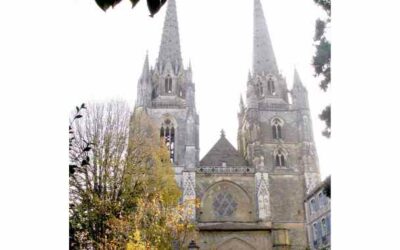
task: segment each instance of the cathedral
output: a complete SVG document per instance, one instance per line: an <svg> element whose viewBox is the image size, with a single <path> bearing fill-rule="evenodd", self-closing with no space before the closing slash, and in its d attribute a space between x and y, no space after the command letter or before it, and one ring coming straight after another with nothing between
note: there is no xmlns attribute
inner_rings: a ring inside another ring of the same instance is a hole
<svg viewBox="0 0 400 250"><path fill-rule="evenodd" d="M191 217L196 223L199 236L196 242L200 249L306 249L308 245L304 203L307 195L320 181L318 161L313 137L307 90L302 83L299 75L295 70L292 89L288 89L286 80L279 72L260 0L254 0L253 55L252 71L248 75L245 101L239 100L240 109L238 116L237 150L227 139L222 131L219 139L203 158L199 160L199 116L196 111L195 92L191 66L183 65L181 55L177 12L175 0L168 0L159 54L155 65L151 66L146 55L142 73L138 82L135 109L143 109L159 127L160 135L167 145L174 168L177 182L183 192L182 201L198 199L200 203L199 207L192 207Z"/></svg>

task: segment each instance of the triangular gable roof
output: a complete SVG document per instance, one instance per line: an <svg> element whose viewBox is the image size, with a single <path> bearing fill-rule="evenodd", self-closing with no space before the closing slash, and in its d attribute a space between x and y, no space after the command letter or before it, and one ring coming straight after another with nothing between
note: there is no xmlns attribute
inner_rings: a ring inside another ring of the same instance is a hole
<svg viewBox="0 0 400 250"><path fill-rule="evenodd" d="M216 143L210 150L203 158L200 162L200 166L222 166L222 163L225 162L227 166L247 166L247 164L243 157L240 154L234 147L225 137L224 133L222 131L220 139Z"/></svg>

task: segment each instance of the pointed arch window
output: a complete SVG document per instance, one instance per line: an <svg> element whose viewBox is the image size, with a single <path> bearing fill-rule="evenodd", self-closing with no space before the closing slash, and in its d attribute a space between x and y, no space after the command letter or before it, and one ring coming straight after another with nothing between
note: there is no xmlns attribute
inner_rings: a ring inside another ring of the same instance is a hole
<svg viewBox="0 0 400 250"><path fill-rule="evenodd" d="M312 214L316 212L315 209L315 199L311 199L309 206L310 210L310 214Z"/></svg>
<svg viewBox="0 0 400 250"><path fill-rule="evenodd" d="M257 88L259 96L262 96L260 97L264 96L264 91L262 83L259 79L257 82Z"/></svg>
<svg viewBox="0 0 400 250"><path fill-rule="evenodd" d="M154 88L152 91L152 95L151 93L152 99L155 99L157 96L157 88Z"/></svg>
<svg viewBox="0 0 400 250"><path fill-rule="evenodd" d="M324 207L325 205L324 197L321 191L318 195L318 198L320 207Z"/></svg>
<svg viewBox="0 0 400 250"><path fill-rule="evenodd" d="M321 232L322 230L322 236L325 237L327 235L328 231L327 227L326 220L324 217L321 221L322 228Z"/></svg>
<svg viewBox="0 0 400 250"><path fill-rule="evenodd" d="M271 95L275 95L276 94L275 90L275 86L274 82L272 78L269 78L267 82L267 87L268 91Z"/></svg>
<svg viewBox="0 0 400 250"><path fill-rule="evenodd" d="M168 93L172 93L172 79L170 75L168 75L165 79L165 92Z"/></svg>
<svg viewBox="0 0 400 250"><path fill-rule="evenodd" d="M174 162L175 150L175 131L174 124L168 119L166 119L161 125L160 132L160 136L161 140L165 143L169 152L170 157L170 161L173 163Z"/></svg>
<svg viewBox="0 0 400 250"><path fill-rule="evenodd" d="M182 88L181 86L179 89L179 97L184 98L185 98L185 93L183 89Z"/></svg>
<svg viewBox="0 0 400 250"><path fill-rule="evenodd" d="M314 223L313 226L313 243L315 247L318 246L319 232L317 223Z"/></svg>
<svg viewBox="0 0 400 250"><path fill-rule="evenodd" d="M283 167L286 166L286 161L285 156L282 150L280 149L279 148L275 156L275 165L279 167Z"/></svg>
<svg viewBox="0 0 400 250"><path fill-rule="evenodd" d="M283 139L282 134L282 128L283 124L282 120L276 118L272 121L272 125L273 139Z"/></svg>
<svg viewBox="0 0 400 250"><path fill-rule="evenodd" d="M163 124L160 130L160 137L163 138L165 134Z"/></svg>

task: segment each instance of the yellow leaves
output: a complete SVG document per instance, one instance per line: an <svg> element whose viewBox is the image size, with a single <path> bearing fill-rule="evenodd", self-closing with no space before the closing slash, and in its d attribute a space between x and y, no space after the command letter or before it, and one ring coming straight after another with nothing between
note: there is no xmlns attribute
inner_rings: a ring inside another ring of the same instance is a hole
<svg viewBox="0 0 400 250"><path fill-rule="evenodd" d="M142 240L140 231L136 229L133 233L133 239L128 242L127 245L127 250L144 250L148 249L147 246L146 242L143 242Z"/></svg>
<svg viewBox="0 0 400 250"><path fill-rule="evenodd" d="M186 235L189 233L194 231L194 226L186 215L185 211L187 204L178 204L177 200L169 205L166 204L160 194L163 191L161 186L159 186L158 192L139 200L137 204L138 206L135 214L134 215L137 228L133 236L128 245L128 249L143 249L144 245L150 249L171 249L171 244L173 240L178 240L179 244L183 243ZM195 200L187 202L194 206Z"/></svg>
<svg viewBox="0 0 400 250"><path fill-rule="evenodd" d="M160 141L158 130L143 111L138 111L133 115L129 125L129 139L128 132L129 112L118 106L113 109L99 106L97 112L88 113L87 129L96 146L93 150L92 171L78 177L84 178L81 183L88 188L80 188L79 197L80 201L75 208L72 224L77 232L73 234L84 243L99 249L119 249L123 248L132 249L171 249L173 239L183 242L187 232L194 229L185 211L184 205L178 203L182 193L176 183L174 170L169 158L169 153L164 143ZM195 210L191 208L191 213Z"/></svg>

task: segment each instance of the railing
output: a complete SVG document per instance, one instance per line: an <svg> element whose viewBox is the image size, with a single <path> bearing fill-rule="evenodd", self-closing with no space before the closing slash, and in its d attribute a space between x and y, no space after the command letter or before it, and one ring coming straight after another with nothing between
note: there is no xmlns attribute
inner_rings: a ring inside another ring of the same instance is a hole
<svg viewBox="0 0 400 250"><path fill-rule="evenodd" d="M196 169L196 173L215 174L224 174L228 173L233 174L250 174L255 173L255 169L251 167L223 167L219 166L217 167L200 167Z"/></svg>
<svg viewBox="0 0 400 250"><path fill-rule="evenodd" d="M289 108L289 104L285 103L260 103L259 106L260 108L265 109L284 110L287 110Z"/></svg>
<svg viewBox="0 0 400 250"><path fill-rule="evenodd" d="M170 104L172 103L161 102L157 102L153 101L152 103L152 107L157 108L174 109L174 108L178 109L180 108L184 108L188 105L185 104L177 103Z"/></svg>

